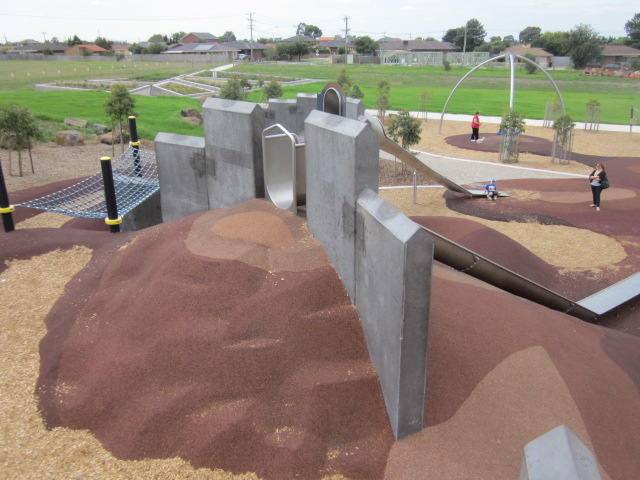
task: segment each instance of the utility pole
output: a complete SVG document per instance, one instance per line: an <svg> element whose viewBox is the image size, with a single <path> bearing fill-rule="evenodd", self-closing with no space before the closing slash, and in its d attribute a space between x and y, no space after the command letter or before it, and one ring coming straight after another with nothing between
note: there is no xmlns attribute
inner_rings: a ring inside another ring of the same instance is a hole
<svg viewBox="0 0 640 480"><path fill-rule="evenodd" d="M46 43L46 32L42 32L43 36L43 43Z"/></svg>
<svg viewBox="0 0 640 480"><path fill-rule="evenodd" d="M348 52L348 31L349 33L348 23L349 17L345 15L344 19L345 21L345 65L346 63L346 55Z"/></svg>
<svg viewBox="0 0 640 480"><path fill-rule="evenodd" d="M250 38L250 53L251 53L250 57L250 61L254 60L253 59L253 23L254 21L252 17L252 12L250 12L249 14L249 18Z"/></svg>
<svg viewBox="0 0 640 480"><path fill-rule="evenodd" d="M466 65L466 50L467 36L467 32L468 30L466 26L464 28L464 34L463 53L463 66Z"/></svg>

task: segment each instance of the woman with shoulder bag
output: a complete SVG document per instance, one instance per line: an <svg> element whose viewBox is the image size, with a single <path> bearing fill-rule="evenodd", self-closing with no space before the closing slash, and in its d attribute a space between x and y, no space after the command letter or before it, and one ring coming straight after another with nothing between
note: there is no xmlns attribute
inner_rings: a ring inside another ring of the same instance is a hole
<svg viewBox="0 0 640 480"><path fill-rule="evenodd" d="M608 187L608 180L606 174L604 165L600 163L595 165L595 169L589 176L590 183L593 197L593 203L589 206L595 207L597 211L600 211L600 199L601 193L604 188Z"/></svg>

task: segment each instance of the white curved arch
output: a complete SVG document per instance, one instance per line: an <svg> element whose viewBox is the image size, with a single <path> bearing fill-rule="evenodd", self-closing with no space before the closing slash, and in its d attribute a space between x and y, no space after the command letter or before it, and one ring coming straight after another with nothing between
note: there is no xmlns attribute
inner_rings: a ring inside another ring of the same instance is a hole
<svg viewBox="0 0 640 480"><path fill-rule="evenodd" d="M512 52L508 52L508 53L496 56L482 62L475 66L460 79L451 92L446 101L442 111L438 132L440 135L441 131L442 125L447 106L455 91L462 83L462 82L476 70L486 64L509 56L511 63L511 74L510 107L513 109L515 85L515 63L514 58L518 58L535 66L541 70L545 74L552 84L560 100L560 102L563 113L565 113L565 108L562 96L556 83L551 76L547 73L545 69L530 59Z"/></svg>

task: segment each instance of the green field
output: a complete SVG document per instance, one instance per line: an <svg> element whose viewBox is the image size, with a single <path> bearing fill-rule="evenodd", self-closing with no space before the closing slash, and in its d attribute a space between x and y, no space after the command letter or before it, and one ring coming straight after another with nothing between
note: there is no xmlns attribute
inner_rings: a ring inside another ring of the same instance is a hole
<svg viewBox="0 0 640 480"><path fill-rule="evenodd" d="M390 99L390 110L419 110L421 91L427 91L429 95L428 110L432 112L441 112L447 99L455 86L470 69L459 67L446 71L441 67L350 65L345 69L351 81L360 87L365 96L363 100L366 108L375 109L377 83L385 79L391 84ZM592 99L598 99L602 106L601 123L628 124L631 105L640 106L640 81L631 79L581 76L580 71L568 70L548 71L560 90L567 111L575 121L584 121L587 102ZM476 70L458 87L447 107L447 113L470 114L480 110L484 116L501 116L510 99L510 69L505 67L493 67ZM283 98L295 98L298 92L317 93L329 82L337 79L343 65L316 65L246 64L233 69L239 72L248 73L278 74L284 76L319 79L317 83L283 88ZM524 69L516 69L514 105L526 118L543 119L547 102L553 102L557 96L554 87L541 70L532 75L527 74ZM257 101L259 97L256 92L249 99Z"/></svg>
<svg viewBox="0 0 640 480"><path fill-rule="evenodd" d="M151 62L62 62L36 61L0 61L0 104L13 103L28 107L38 119L56 124L71 116L85 119L90 123L109 123L102 106L108 93L97 91L62 91L38 92L32 87L37 83L57 81L79 81L102 78L147 81L165 79L175 75L213 68L210 64ZM390 84L390 110L419 110L421 91L429 94L428 108L430 112L440 112L454 87L470 69L453 67L449 72L440 67L413 67L366 65L350 65L345 68L350 80L361 88L365 96L363 100L367 108L375 109L377 82L387 80ZM620 78L583 77L578 70L549 71L560 89L568 112L575 121L584 121L586 103L592 99L600 100L602 107L601 122L628 125L631 105L640 106L640 81ZM447 107L447 113L471 114L478 110L485 116L501 116L509 103L510 70L504 66L479 69L469 76L456 91ZM199 108L199 101L184 97L155 97L135 96L140 138L153 139L158 132L203 136L203 129L186 124L180 115L180 110L187 107ZM298 93L319 93L326 84L336 80L343 65L304 63L269 63L244 64L233 68L232 72L288 77L317 79L312 83L283 88L283 98L295 98ZM543 119L547 102L553 102L557 95L550 82L541 71L529 76L523 69L518 69L516 77L515 108L523 113L526 118ZM249 101L260 101L260 93L254 91L249 94Z"/></svg>

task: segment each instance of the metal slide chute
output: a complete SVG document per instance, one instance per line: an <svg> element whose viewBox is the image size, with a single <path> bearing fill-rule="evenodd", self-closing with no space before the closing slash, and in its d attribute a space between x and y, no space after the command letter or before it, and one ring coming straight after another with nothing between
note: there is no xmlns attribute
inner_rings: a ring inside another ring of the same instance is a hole
<svg viewBox="0 0 640 480"><path fill-rule="evenodd" d="M453 191L465 194L472 197L485 196L486 194L484 190L470 189L460 185L443 176L431 168L419 158L415 156L388 137L381 122L377 117L365 113L364 119L373 129L378 135L380 139L380 149L390 154L399 159L411 168L418 171L443 186ZM507 194L501 193L500 196L508 196Z"/></svg>

